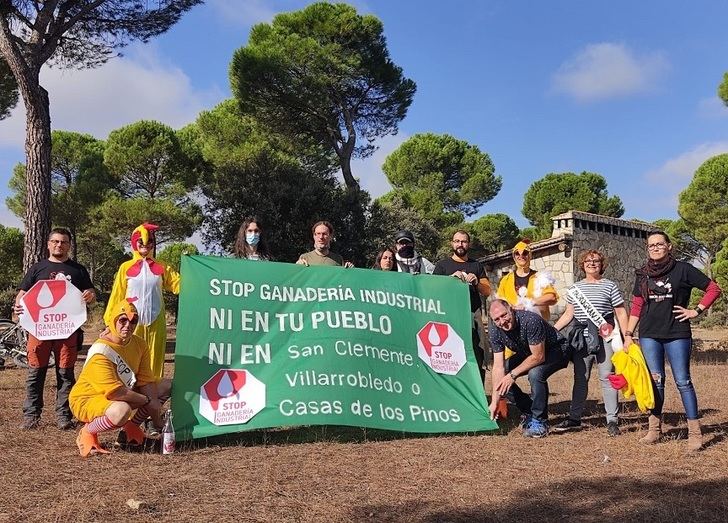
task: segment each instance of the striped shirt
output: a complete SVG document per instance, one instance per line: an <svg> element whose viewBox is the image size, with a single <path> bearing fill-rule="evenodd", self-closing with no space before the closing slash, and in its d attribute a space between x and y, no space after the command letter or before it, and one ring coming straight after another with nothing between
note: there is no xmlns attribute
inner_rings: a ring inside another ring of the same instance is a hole
<svg viewBox="0 0 728 523"><path fill-rule="evenodd" d="M594 282L588 282L585 280L580 280L574 284L586 297L599 312L603 316L612 315L614 308L624 304L624 300L620 291L616 283L608 279L604 278ZM588 321L588 317L580 305L576 304L571 296L567 292L566 297L567 303L574 305L574 313L576 320L582 323Z"/></svg>

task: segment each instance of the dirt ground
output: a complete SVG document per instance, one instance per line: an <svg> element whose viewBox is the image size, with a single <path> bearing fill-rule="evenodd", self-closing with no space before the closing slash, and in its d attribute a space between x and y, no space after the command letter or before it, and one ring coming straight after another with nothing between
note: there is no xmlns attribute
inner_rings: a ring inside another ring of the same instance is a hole
<svg viewBox="0 0 728 523"><path fill-rule="evenodd" d="M48 379L42 428L30 432L20 431L24 371L11 368L0 372L0 521L231 521L242 522L285 521L347 522L352 521L462 522L485 521L728 521L728 404L724 387L728 367L725 363L728 333L701 334L703 345L698 352L714 351L716 358L698 358L692 369L704 426L706 449L696 455L687 455L685 421L678 393L671 379L667 384L665 439L655 447L638 444L645 418L632 402L622 404L622 436L610 439L605 432L600 390L594 372L582 431L550 436L542 440L524 439L515 425L518 414L514 407L500 430L494 433L426 437L351 428L323 427L257 432L181 445L173 456L162 456L156 447L143 452L115 452L110 455L81 459L74 444L76 433L56 430L53 417L54 379ZM567 414L572 380L571 366L551 379L551 423L556 422ZM101 440L110 444L115 434L105 434ZM174 366L168 362L166 372L171 375Z"/></svg>

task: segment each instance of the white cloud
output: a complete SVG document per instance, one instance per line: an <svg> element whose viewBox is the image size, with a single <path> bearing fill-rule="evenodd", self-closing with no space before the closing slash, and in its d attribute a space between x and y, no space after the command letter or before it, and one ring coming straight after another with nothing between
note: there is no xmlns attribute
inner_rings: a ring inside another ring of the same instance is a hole
<svg viewBox="0 0 728 523"><path fill-rule="evenodd" d="M728 141L718 142L699 144L692 149L666 161L659 167L650 171L646 174L647 181L658 182L669 185L678 187L681 189L688 185L698 167L708 159L716 155L728 153Z"/></svg>
<svg viewBox="0 0 728 523"><path fill-rule="evenodd" d="M662 53L656 52L638 56L624 44L612 43L589 44L573 57L562 64L552 77L552 91L569 95L582 102L587 102L625 96L652 90L659 79L669 68L669 63Z"/></svg>
<svg viewBox="0 0 728 523"><path fill-rule="evenodd" d="M635 186L634 190L625 195L623 199L626 206L630 209L634 210L634 214L644 219L652 219L670 217L676 217L679 193L686 188L691 181L696 170L708 159L719 154L728 153L728 141L700 144L687 151L667 160L660 166L647 172Z"/></svg>
<svg viewBox="0 0 728 523"><path fill-rule="evenodd" d="M214 10L223 23L246 28L255 24L272 22L274 16L282 12L289 12L303 9L311 3L304 0L279 0L275 1L267 0L208 0L207 4ZM345 2L356 8L359 14L367 14L373 12L366 0L352 0ZM341 0L326 0L330 3L336 3Z"/></svg>
<svg viewBox="0 0 728 523"><path fill-rule="evenodd" d="M247 26L263 22L270 22L277 12L270 7L270 3L263 0L208 0L208 4L213 8L224 22L233 25Z"/></svg>
<svg viewBox="0 0 728 523"><path fill-rule="evenodd" d="M709 119L728 118L728 108L718 96L712 96L714 97L704 98L698 102L698 113L702 118Z"/></svg>
<svg viewBox="0 0 728 523"><path fill-rule="evenodd" d="M98 69L72 70L44 69L41 74L41 83L49 91L52 128L89 133L99 138L105 138L111 130L142 119L158 120L177 128L194 121L199 112L224 98L225 94L218 88L202 91L195 89L186 73L174 65L163 63L152 45L133 47L129 56L112 60ZM21 102L10 118L0 122L0 146L23 147L25 132L25 111Z"/></svg>
<svg viewBox="0 0 728 523"><path fill-rule="evenodd" d="M392 188L382 170L382 166L387 156L399 147L409 136L401 132L399 134L386 136L375 143L379 147L373 155L365 159L358 159L351 162L352 171L354 176L360 180L360 184L363 189L369 192L372 198L378 197L390 191Z"/></svg>

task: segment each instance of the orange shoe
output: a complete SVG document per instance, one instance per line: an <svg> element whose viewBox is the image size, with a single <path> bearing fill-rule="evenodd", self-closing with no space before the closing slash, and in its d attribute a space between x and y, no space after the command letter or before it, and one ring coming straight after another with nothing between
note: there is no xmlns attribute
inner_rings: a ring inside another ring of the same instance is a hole
<svg viewBox="0 0 728 523"><path fill-rule="evenodd" d="M145 436L144 432L139 425L134 424L130 419L124 425L121 430L126 435L125 440L126 445L142 445L144 442ZM120 433L120 440L122 434Z"/></svg>
<svg viewBox="0 0 728 523"><path fill-rule="evenodd" d="M90 434L87 430L85 424L79 432L76 442L82 457L87 457L94 454L109 454L110 452L102 447L98 439L97 434Z"/></svg>

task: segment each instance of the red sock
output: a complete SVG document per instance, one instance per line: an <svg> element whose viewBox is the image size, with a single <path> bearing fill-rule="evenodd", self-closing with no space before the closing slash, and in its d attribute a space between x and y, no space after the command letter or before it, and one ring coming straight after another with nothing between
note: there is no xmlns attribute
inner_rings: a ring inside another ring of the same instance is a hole
<svg viewBox="0 0 728 523"><path fill-rule="evenodd" d="M91 434L96 434L102 432L113 430L119 428L105 415L96 418L86 425L86 430Z"/></svg>

